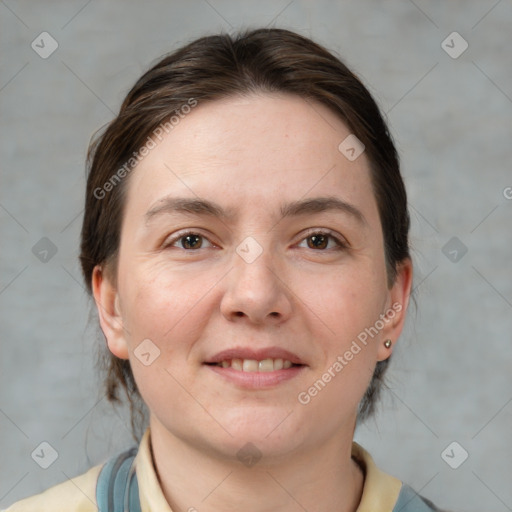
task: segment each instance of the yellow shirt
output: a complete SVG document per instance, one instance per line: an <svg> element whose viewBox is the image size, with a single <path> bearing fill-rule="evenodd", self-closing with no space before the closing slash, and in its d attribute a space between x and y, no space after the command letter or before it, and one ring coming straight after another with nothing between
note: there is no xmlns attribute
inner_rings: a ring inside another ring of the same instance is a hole
<svg viewBox="0 0 512 512"><path fill-rule="evenodd" d="M96 495L96 484L102 465L97 465L82 475L55 486L40 494L21 500L10 507L4 512L97 512ZM356 512L391 512L398 498L402 485L401 481L379 470L376 466L371 456L360 446L354 442L352 449L352 455L359 463L363 469L365 476L362 498ZM147 430L141 441L135 462L142 512L172 512L165 498L157 478L152 459L150 447L149 430Z"/></svg>

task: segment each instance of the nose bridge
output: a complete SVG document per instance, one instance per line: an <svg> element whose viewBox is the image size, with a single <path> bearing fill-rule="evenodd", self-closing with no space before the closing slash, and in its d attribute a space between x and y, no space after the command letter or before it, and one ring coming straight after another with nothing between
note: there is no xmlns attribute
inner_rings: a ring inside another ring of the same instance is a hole
<svg viewBox="0 0 512 512"><path fill-rule="evenodd" d="M272 251L268 238L259 237L259 243L253 236L247 237L237 246L234 257L234 286L242 285L246 293L255 297L258 293L267 295L277 287L275 282L276 276L274 267L275 263L275 256Z"/></svg>
<svg viewBox="0 0 512 512"><path fill-rule="evenodd" d="M250 235L238 245L233 256L233 270L230 274L229 284L223 299L223 313L231 317L238 317L243 316L255 322L261 322L268 318L278 317L283 319L289 315L291 308L288 296L278 273L277 255L273 254L269 241L269 237L261 237L259 241Z"/></svg>

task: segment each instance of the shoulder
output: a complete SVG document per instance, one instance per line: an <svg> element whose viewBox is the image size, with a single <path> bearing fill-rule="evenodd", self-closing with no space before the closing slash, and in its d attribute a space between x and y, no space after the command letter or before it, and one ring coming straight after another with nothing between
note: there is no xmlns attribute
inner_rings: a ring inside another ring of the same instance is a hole
<svg viewBox="0 0 512 512"><path fill-rule="evenodd" d="M85 473L48 489L42 493L22 500L17 502L5 510L5 512L39 512L43 511L62 512L97 512L96 495L96 487L98 476L103 465L99 465L92 468Z"/></svg>
<svg viewBox="0 0 512 512"><path fill-rule="evenodd" d="M393 511L408 512L444 512L438 508L429 500L421 496L417 493L409 486L407 484L403 484L400 494L393 510Z"/></svg>
<svg viewBox="0 0 512 512"><path fill-rule="evenodd" d="M358 463L363 470L365 477L363 491L359 507L357 512L363 512L370 511L375 512L379 511L406 512L443 512L433 504L433 503L418 494L409 486L398 479L382 471L377 467L370 454L354 441L352 448L352 456Z"/></svg>

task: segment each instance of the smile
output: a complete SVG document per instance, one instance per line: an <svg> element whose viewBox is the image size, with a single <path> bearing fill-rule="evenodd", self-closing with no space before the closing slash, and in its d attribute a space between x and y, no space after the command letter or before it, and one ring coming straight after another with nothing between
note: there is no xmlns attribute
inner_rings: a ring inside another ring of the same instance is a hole
<svg viewBox="0 0 512 512"><path fill-rule="evenodd" d="M280 384L295 378L303 372L308 366L300 357L293 353L278 347L270 347L258 350L246 347L239 347L225 350L205 360L204 366L212 371L226 381L242 389L257 389L272 388Z"/></svg>
<svg viewBox="0 0 512 512"><path fill-rule="evenodd" d="M213 365L224 368L231 368L238 371L249 372L269 372L291 368L294 364L290 360L279 358L274 359L268 358L262 360L234 358L222 361Z"/></svg>

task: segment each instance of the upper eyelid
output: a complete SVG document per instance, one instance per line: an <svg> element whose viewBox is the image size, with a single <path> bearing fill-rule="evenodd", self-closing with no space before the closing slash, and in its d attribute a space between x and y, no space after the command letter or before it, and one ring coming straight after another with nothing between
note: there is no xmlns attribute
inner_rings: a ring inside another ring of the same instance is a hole
<svg viewBox="0 0 512 512"><path fill-rule="evenodd" d="M300 238L299 243L312 236L316 234L320 234L325 235L335 240L335 244L336 242L340 248L349 248L350 246L349 242L344 236L340 235L333 231L326 229L312 229L305 235Z"/></svg>
<svg viewBox="0 0 512 512"><path fill-rule="evenodd" d="M320 234L327 235L337 240L341 243L348 245L349 243L345 236L333 230L326 228L308 228L305 235L302 236L301 240L315 234Z"/></svg>
<svg viewBox="0 0 512 512"><path fill-rule="evenodd" d="M180 240L182 238L188 235L193 234L201 236L203 238L207 239L210 244L215 245L217 244L211 240L211 237L202 233L200 229L186 229L180 230L177 232L167 236L164 238L161 244L162 247L168 247Z"/></svg>

